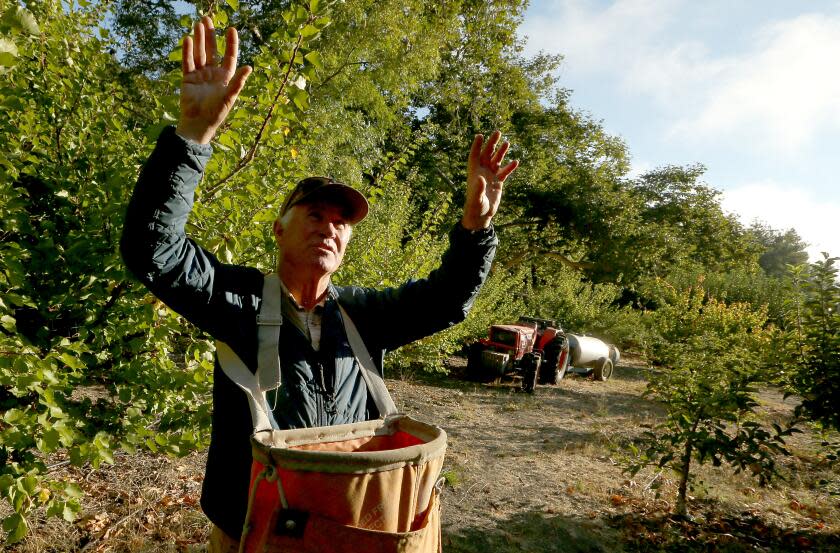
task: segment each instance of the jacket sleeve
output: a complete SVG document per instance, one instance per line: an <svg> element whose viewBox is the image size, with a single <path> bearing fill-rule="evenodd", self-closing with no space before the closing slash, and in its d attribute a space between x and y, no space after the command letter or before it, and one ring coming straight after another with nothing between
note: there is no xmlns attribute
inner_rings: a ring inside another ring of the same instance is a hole
<svg viewBox="0 0 840 553"><path fill-rule="evenodd" d="M155 148L142 170L127 209L120 248L126 266L151 292L171 308L214 337L226 341L230 338L226 330L232 327L229 317L241 312L249 296L246 292L252 279L262 279L256 270L222 264L211 254L186 236L185 226L193 204L194 192L212 152L211 146L187 141L176 134L173 127L168 127L161 133Z"/></svg>
<svg viewBox="0 0 840 553"><path fill-rule="evenodd" d="M410 281L399 287L380 290L349 287L342 290L340 300L356 323L368 344L376 344L381 350L391 350L449 327L464 320L489 273L498 243L498 239L492 227L479 231L468 231L458 223L449 233L450 246L442 257L440 266L424 279Z"/></svg>

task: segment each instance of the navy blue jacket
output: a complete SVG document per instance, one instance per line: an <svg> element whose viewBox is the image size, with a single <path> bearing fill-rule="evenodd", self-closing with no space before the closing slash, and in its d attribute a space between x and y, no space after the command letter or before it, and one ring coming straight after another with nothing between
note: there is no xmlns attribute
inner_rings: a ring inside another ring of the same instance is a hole
<svg viewBox="0 0 840 553"><path fill-rule="evenodd" d="M314 351L306 337L291 323L283 324L279 346L282 380L274 416L281 427L294 428L329 425L368 420L378 416L344 332L336 302L340 302L354 322L381 372L384 353L462 321L487 275L498 243L493 228L472 233L458 225L450 232L450 246L441 259L441 266L424 279L411 281L397 288L381 289L331 286L323 313L320 351ZM257 332L255 319L261 304L263 274L255 268L224 264L185 235L185 225L193 204L194 192L213 148L181 139L171 126L162 132L156 147L143 168L128 207L120 248L128 269L167 305L216 339L227 343L253 371L256 367ZM212 432L201 502L207 517L232 537L239 537L246 512L251 460L249 438L253 428L245 394L221 372L217 361L214 373Z"/></svg>

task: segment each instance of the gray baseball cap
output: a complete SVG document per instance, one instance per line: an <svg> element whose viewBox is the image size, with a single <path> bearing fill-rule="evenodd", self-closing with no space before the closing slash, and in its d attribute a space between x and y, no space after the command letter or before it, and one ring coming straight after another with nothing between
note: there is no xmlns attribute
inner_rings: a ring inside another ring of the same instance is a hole
<svg viewBox="0 0 840 553"><path fill-rule="evenodd" d="M348 185L334 180L329 177L316 176L305 178L299 181L291 192L286 197L280 211L280 218L295 205L320 201L324 201L345 207L347 211L347 219L349 223L355 225L366 217L370 208L366 199L360 192Z"/></svg>

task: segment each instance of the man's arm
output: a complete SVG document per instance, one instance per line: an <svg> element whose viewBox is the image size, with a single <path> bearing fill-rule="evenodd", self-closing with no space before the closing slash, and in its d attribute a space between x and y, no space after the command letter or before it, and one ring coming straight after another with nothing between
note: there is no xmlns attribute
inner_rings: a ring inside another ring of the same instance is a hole
<svg viewBox="0 0 840 553"><path fill-rule="evenodd" d="M128 206L120 247L126 265L156 296L197 325L219 338L220 330L213 321L223 319L225 314L217 311L233 308L239 297L239 287L251 289L249 278L241 276L242 269L222 265L214 256L202 249L185 235L185 225L193 204L194 192L212 152L209 142L219 125L228 114L250 71L246 66L234 72L238 48L238 41L235 29L228 29L225 55L219 65L216 55L214 32L210 18L206 17L195 26L195 40L186 36L183 45L181 111L177 134L171 126L162 132L156 147L144 166ZM222 290L231 296L214 307L209 307L214 296L221 300Z"/></svg>
<svg viewBox="0 0 840 553"><path fill-rule="evenodd" d="M496 150L502 133L495 130L485 144L482 134L475 137L468 158L467 192L462 220L450 233L450 246L441 258L441 265L426 278L409 282L397 288L378 290L351 288L344 290L344 302L349 312L371 344L389 350L434 333L460 322L465 318L489 272L498 242L491 223L500 203L504 182L518 166L518 160L501 166L510 144L505 142Z"/></svg>

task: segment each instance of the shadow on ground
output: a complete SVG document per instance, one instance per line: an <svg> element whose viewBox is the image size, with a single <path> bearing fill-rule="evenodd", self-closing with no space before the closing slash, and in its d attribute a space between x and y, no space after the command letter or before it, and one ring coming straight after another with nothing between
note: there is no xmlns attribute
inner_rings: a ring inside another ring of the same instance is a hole
<svg viewBox="0 0 840 553"><path fill-rule="evenodd" d="M507 519L496 522L495 526L488 525L477 528L462 528L456 532L451 532L444 528L443 535L443 548L446 553L525 552L566 553L603 553L621 551L614 540L620 536L614 529L607 528L597 520L580 520L542 512L519 512Z"/></svg>
<svg viewBox="0 0 840 553"><path fill-rule="evenodd" d="M772 525L748 512L739 514L723 514L713 507L686 519L673 517L667 514L644 514L636 512L619 515L609 518L608 524L621 532L624 552L642 552L657 551L698 553L708 551L734 553L759 551L776 553L799 551L826 553L840 551L840 535L820 531L816 529L793 529Z"/></svg>
<svg viewBox="0 0 840 553"><path fill-rule="evenodd" d="M642 514L638 512L612 516L606 519L578 519L540 512L518 512L509 518L479 527L469 527L451 531L444 527L443 532L444 551L448 553L521 552L569 553L658 552L698 552L744 553L757 551L775 553L798 551L825 553L840 551L840 535L822 532L816 529L794 530L771 525L747 513L737 516L726 516L713 511L690 519L676 519L666 514Z"/></svg>

